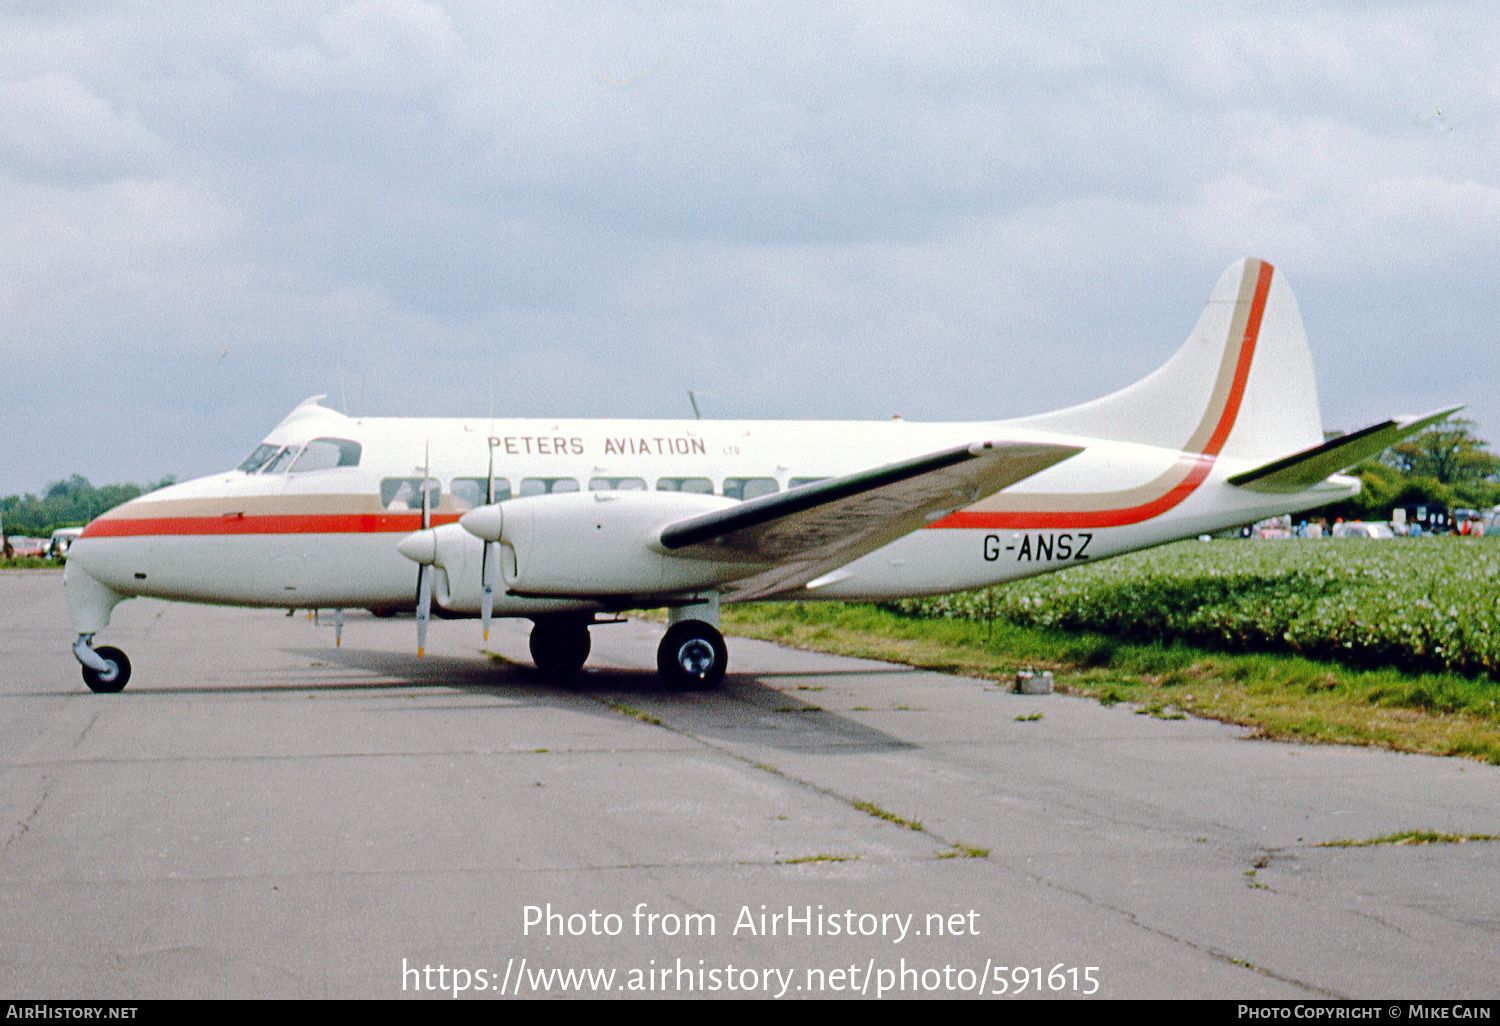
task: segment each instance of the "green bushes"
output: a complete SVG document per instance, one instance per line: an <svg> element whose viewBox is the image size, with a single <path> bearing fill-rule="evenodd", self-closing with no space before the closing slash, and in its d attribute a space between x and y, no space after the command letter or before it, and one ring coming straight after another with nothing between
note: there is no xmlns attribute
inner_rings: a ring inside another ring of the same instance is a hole
<svg viewBox="0 0 1500 1026"><path fill-rule="evenodd" d="M944 618L1101 634L1135 643L1185 643L1218 651L1290 653L1362 667L1388 666L1411 672L1452 672L1500 677L1500 546L1495 539L1435 538L1431 539L1182 543L984 591L891 603L887 608L915 618ZM1094 641L1098 654L1083 654L1081 664L1107 665L1109 644Z"/></svg>

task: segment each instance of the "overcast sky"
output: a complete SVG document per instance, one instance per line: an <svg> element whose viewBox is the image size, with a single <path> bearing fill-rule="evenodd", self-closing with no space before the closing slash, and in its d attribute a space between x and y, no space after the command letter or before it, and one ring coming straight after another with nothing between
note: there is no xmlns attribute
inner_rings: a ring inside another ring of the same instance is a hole
<svg viewBox="0 0 1500 1026"><path fill-rule="evenodd" d="M353 3L0 2L0 494L34 490L76 471L99 483L204 474L236 464L298 400L324 391L335 408L386 415L691 416L687 388L712 417L991 419L1079 402L1136 380L1181 345L1219 273L1242 255L1271 260L1297 294L1317 365L1326 428L1352 429L1393 414L1467 401L1485 437L1500 437L1500 16L1493 4L1216 5L771 3L517 4L361 0Z"/></svg>

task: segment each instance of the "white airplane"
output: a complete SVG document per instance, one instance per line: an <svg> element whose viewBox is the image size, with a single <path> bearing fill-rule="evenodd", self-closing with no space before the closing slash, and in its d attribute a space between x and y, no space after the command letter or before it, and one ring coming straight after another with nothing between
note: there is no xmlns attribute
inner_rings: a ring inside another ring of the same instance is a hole
<svg viewBox="0 0 1500 1026"><path fill-rule="evenodd" d="M1356 494L1360 482L1337 473L1454 412L1393 419L1325 443L1310 354L1294 296L1269 263L1247 258L1223 274L1185 345L1160 369L1134 385L1095 401L1043 415L982 423L420 419L347 417L310 399L297 406L238 468L145 494L95 519L70 549L65 584L84 680L94 691L119 692L132 672L123 651L91 643L120 601L135 596L229 605L336 610L336 644L346 607L389 613L415 605L420 657L434 601L442 615L480 617L486 638L493 615L530 618L530 650L541 672L564 678L584 665L597 615L666 606L670 625L657 653L661 679L672 688L714 687L723 677L728 655L718 625L720 603L770 599L880 600L978 588L1314 507Z"/></svg>

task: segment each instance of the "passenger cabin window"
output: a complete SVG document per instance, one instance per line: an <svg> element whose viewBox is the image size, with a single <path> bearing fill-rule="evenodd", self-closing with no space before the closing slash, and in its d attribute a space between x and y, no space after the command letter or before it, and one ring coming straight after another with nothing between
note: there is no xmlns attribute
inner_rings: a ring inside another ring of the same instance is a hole
<svg viewBox="0 0 1500 1026"><path fill-rule="evenodd" d="M828 477L794 477L789 479L788 486L791 489L828 480Z"/></svg>
<svg viewBox="0 0 1500 1026"><path fill-rule="evenodd" d="M454 478L450 485L450 494L454 507L459 510L468 510L485 504L485 478ZM508 479L499 476L492 481L492 502L502 502L511 498L511 488Z"/></svg>
<svg viewBox="0 0 1500 1026"><path fill-rule="evenodd" d="M299 452L296 446L289 446L282 449L269 459L260 472L264 474L285 473Z"/></svg>
<svg viewBox="0 0 1500 1026"><path fill-rule="evenodd" d="M677 477L673 478L659 478L656 484L656 491L676 491L700 494L713 494L713 486L710 479L702 477Z"/></svg>
<svg viewBox="0 0 1500 1026"><path fill-rule="evenodd" d="M381 497L383 506L390 511L420 511L422 507L422 478L386 478L381 481ZM441 502L441 485L437 479L427 478L428 510L436 510Z"/></svg>
<svg viewBox="0 0 1500 1026"><path fill-rule="evenodd" d="M588 487L590 491L609 491L614 490L629 491L646 490L646 483L644 479L637 477L594 477L590 479Z"/></svg>
<svg viewBox="0 0 1500 1026"><path fill-rule="evenodd" d="M359 464L361 453L361 444L350 440L334 438L318 438L309 442L289 470L294 473L330 469L341 467L354 467Z"/></svg>
<svg viewBox="0 0 1500 1026"><path fill-rule="evenodd" d="M725 478L723 485L723 496L745 501L776 492L780 489L777 480L769 477L752 477L750 478Z"/></svg>
<svg viewBox="0 0 1500 1026"><path fill-rule="evenodd" d="M548 494L575 492L581 491L577 479L569 477L561 478L526 478L521 481L518 497L527 497Z"/></svg>

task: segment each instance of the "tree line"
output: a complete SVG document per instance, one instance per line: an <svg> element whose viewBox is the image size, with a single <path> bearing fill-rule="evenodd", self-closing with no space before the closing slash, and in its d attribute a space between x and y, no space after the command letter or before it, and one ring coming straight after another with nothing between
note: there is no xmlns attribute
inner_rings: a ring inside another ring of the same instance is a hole
<svg viewBox="0 0 1500 1026"><path fill-rule="evenodd" d="M42 497L30 493L0 498L0 513L4 535L46 538L57 528L81 526L110 509L138 496L174 483L176 477L168 476L157 482L144 485L129 483L95 487L85 477L76 474L67 479L51 483Z"/></svg>
<svg viewBox="0 0 1500 1026"><path fill-rule="evenodd" d="M1388 520L1394 508L1418 505L1440 505L1450 509L1469 508L1483 511L1500 503L1500 458L1488 451L1490 443L1474 435L1475 422L1454 416L1346 472L1360 479L1364 487L1359 495L1324 508L1323 515L1351 520Z"/></svg>

